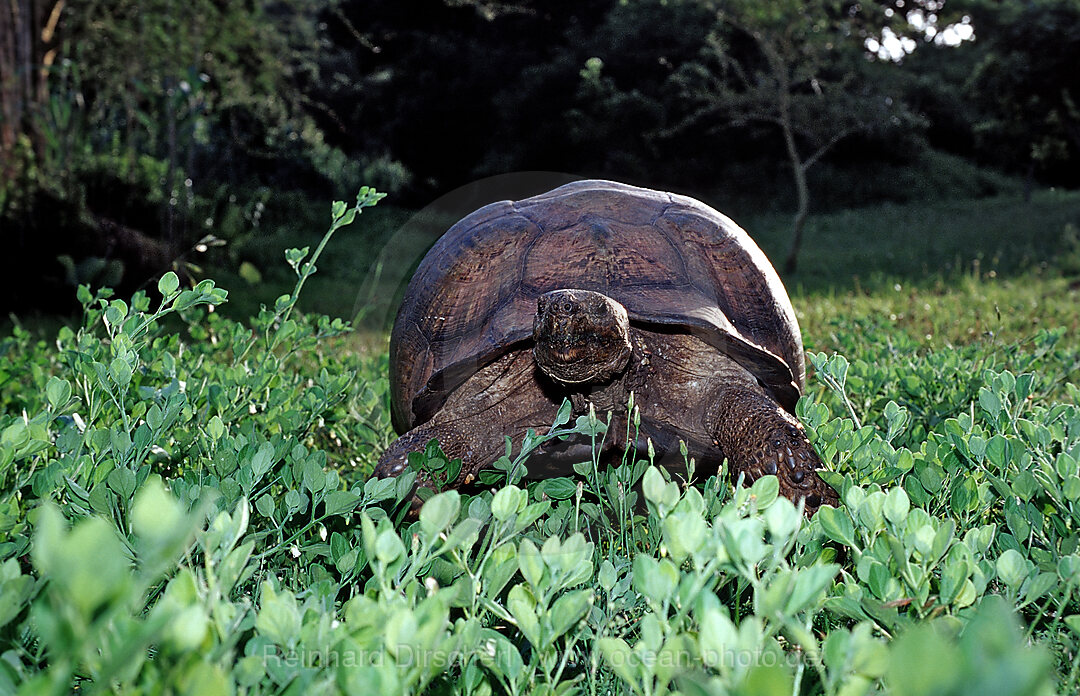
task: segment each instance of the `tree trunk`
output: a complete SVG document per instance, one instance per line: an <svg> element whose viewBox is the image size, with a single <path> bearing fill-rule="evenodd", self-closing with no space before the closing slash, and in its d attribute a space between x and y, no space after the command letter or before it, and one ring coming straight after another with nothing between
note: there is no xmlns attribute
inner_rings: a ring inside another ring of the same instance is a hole
<svg viewBox="0 0 1080 696"><path fill-rule="evenodd" d="M25 0L0 0L0 166L0 170L5 170L9 165L8 158L24 128L24 117L34 93L30 88L30 76L33 72L31 60L34 31L32 19L32 9Z"/></svg>
<svg viewBox="0 0 1080 696"><path fill-rule="evenodd" d="M165 189L163 199L164 208L163 225L164 238L168 244L177 249L180 247L175 221L175 215L178 198L181 194L177 190L177 183L176 179L178 151L177 133L176 100L173 90L177 88L173 79L169 78L164 82L165 90L164 102L166 111L167 129L166 137L167 151L167 167L164 185Z"/></svg>
<svg viewBox="0 0 1080 696"><path fill-rule="evenodd" d="M16 27L16 19L12 12L18 10L13 4L0 2L0 175L5 175L6 154L14 147L17 95L14 76L15 56L14 50Z"/></svg>
<svg viewBox="0 0 1080 696"><path fill-rule="evenodd" d="M791 246L784 265L784 273L788 275L793 274L797 269L798 257L801 246L802 238L809 207L809 196L807 187L805 170L800 165L794 174L798 193L798 207L793 219L793 230Z"/></svg>
<svg viewBox="0 0 1080 696"><path fill-rule="evenodd" d="M800 250L805 223L809 209L809 195L806 166L799 155L790 121L790 116L786 111L781 114L780 122L791 167L797 195L797 208L793 220L793 232L791 244L784 266L784 271L786 275L794 273L797 269L798 255Z"/></svg>
<svg viewBox="0 0 1080 696"><path fill-rule="evenodd" d="M32 129L31 119L36 107L47 99L47 68L56 54L50 47L56 45L56 27L64 7L64 0L50 4L48 0L0 0L0 175L7 179L14 164L8 160L21 134L28 133L39 155L43 145Z"/></svg>

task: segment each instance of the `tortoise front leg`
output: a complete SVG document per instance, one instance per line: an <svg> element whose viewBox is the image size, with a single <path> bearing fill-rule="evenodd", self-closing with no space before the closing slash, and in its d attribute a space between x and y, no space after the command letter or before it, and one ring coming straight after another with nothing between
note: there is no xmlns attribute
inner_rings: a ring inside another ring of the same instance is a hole
<svg viewBox="0 0 1080 696"><path fill-rule="evenodd" d="M422 469L417 474L410 500L410 519L418 514L423 501L417 493L422 487L437 491L452 488L471 483L479 470L495 461L492 448L476 448L485 442L482 438L478 440L468 429L470 418L463 422L445 423L435 420L408 431L392 443L381 456L372 474L372 478L398 477L408 469L408 455L413 452L422 452L431 440L436 439L449 460L462 459L462 468L456 480L446 482L441 486L432 480L431 473Z"/></svg>
<svg viewBox="0 0 1080 696"><path fill-rule="evenodd" d="M503 357L479 371L451 394L444 406L432 419L405 433L383 453L373 473L376 478L399 476L408 467L408 453L424 450L429 440L436 439L449 459L462 459L462 469L457 479L447 483L446 488L470 484L481 469L490 466L505 453L505 437L510 436L515 445L519 444L529 428L543 433L555 418L557 406L545 396L535 381L536 368L530 352L521 351ZM420 486L431 487L431 481L421 473L417 481Z"/></svg>
<svg viewBox="0 0 1080 696"><path fill-rule="evenodd" d="M819 477L817 471L823 468L821 461L798 421L769 397L759 391L738 386L731 386L720 393L715 413L716 417L713 434L727 459L732 477L742 473L749 482L768 474L777 476L781 494L795 502L805 498L805 512L810 516L823 504L838 506L838 497L835 491Z"/></svg>
<svg viewBox="0 0 1080 696"><path fill-rule="evenodd" d="M464 475L475 458L468 440L457 427L439 427L439 423L429 422L405 433L390 445L381 456L372 474L373 478L383 478L400 476L408 467L408 455L413 452L422 452L432 439L438 440L443 452L451 459L461 458L463 463L462 471ZM418 484L431 483L424 480L423 471L418 474Z"/></svg>

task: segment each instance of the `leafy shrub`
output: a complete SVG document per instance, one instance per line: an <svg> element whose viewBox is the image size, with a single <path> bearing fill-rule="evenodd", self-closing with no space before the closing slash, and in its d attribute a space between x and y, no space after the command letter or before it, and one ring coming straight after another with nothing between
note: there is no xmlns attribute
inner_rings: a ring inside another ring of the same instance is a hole
<svg viewBox="0 0 1080 696"><path fill-rule="evenodd" d="M1060 381L1058 334L1046 333L1034 352L993 359L985 348L896 357L852 340L852 359L813 353L820 388L800 402L799 411L844 501L807 521L767 476L746 487L720 475L676 480L645 458L602 470L584 461L577 477L522 483L530 452L545 441L578 432L602 440L609 423L594 413L574 419L564 406L551 430L512 444L473 496L453 491L430 496L415 519L408 516L414 471L394 480L363 480L387 439L385 356L361 357L342 350L345 324L294 313L295 303L330 235L309 258L306 249L286 252L297 286L245 326L212 311L227 295L209 280L182 291L174 275L162 277L156 307L144 293L125 302L81 289L85 322L48 345L20 332L0 344L0 689L34 694L100 690L193 693L744 693L751 694L952 693L1035 694L1074 690L1077 682L1080 482L1080 389ZM334 204L332 233L378 199L363 189L354 208ZM413 457L415 466L452 473L455 465L434 445Z"/></svg>

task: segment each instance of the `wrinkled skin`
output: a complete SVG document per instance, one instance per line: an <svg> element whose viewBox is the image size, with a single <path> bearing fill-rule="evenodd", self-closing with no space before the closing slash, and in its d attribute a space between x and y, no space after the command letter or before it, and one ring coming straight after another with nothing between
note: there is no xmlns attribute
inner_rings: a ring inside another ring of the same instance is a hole
<svg viewBox="0 0 1080 696"><path fill-rule="evenodd" d="M555 290L539 297L533 335L534 343L533 354L539 367L555 381L564 384L604 383L623 372L631 354L629 324L625 308L601 293L579 290Z"/></svg>
<svg viewBox="0 0 1080 696"><path fill-rule="evenodd" d="M679 440L686 442L702 473L715 470L726 457L733 476L743 474L747 482L768 474L777 475L781 494L796 502L803 500L808 515L824 504L837 505L837 495L816 473L823 466L800 424L736 361L690 335L655 331L628 324L625 310L617 302L597 292L565 289L542 294L537 303L532 350L516 350L482 369L456 389L436 416L405 434L385 452L373 474L378 477L399 475L404 469L409 452L419 450L432 438L438 439L449 457L463 459L462 472L453 487L472 482L480 468L488 466L503 453L505 435L518 443L529 428L542 431L550 425L563 398L570 398L577 416L591 407L617 415L605 444L611 450L626 446L617 435L626 432L626 399L632 391L641 413L640 437L634 445L642 450L646 437L654 441L660 462L678 469L682 458L676 458ZM530 472L546 476L570 474L573 462L583 459L581 448L570 447L564 451L540 452L529 461Z"/></svg>

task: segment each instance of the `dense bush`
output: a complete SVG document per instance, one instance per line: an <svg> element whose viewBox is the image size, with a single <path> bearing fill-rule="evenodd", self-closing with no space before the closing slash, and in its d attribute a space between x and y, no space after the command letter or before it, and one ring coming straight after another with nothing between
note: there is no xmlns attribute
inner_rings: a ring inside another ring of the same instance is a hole
<svg viewBox="0 0 1080 696"><path fill-rule="evenodd" d="M844 502L806 521L768 476L746 487L721 475L675 480L647 460L602 470L584 461L577 477L525 483L528 453L542 441L576 432L604 438L605 417L560 415L552 430L512 444L490 475L495 488L471 496L451 491L429 498L416 520L407 516L413 472L397 480L364 481L373 457L387 442L385 360L342 351L344 323L294 314L293 308L323 246L309 258L305 249L286 252L297 286L245 326L212 311L227 295L209 280L182 291L174 275L162 278L158 303L141 293L127 303L82 289L85 322L46 345L19 331L0 347L0 692L65 693L71 690L164 693L763 693L1025 694L1075 690L1080 662L1080 612L1074 592L1080 579L1080 390L1067 382L1070 355L1059 333L1042 332L1031 351L981 348L920 354L887 326L838 328L850 357L812 353L817 383L798 408ZM379 197L364 189L354 209L335 204L332 233ZM437 469L453 467L433 445L413 465Z"/></svg>

